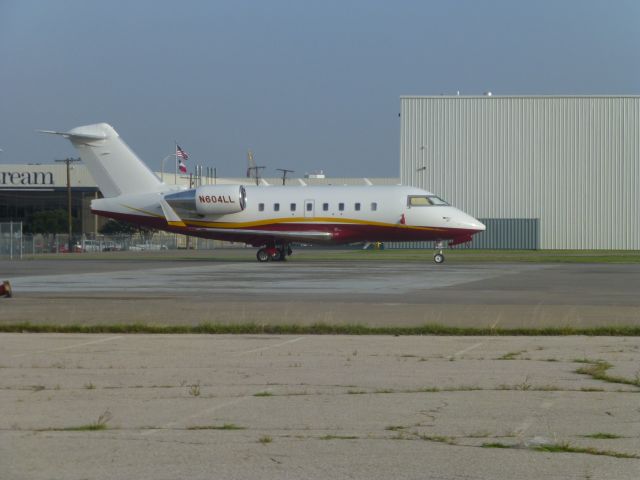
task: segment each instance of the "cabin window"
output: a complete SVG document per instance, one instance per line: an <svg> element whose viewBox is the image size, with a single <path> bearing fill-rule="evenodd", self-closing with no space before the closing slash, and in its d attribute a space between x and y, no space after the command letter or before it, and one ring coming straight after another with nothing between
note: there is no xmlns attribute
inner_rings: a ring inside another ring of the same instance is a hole
<svg viewBox="0 0 640 480"><path fill-rule="evenodd" d="M309 202L306 205L306 209L308 212L312 211L313 207L313 203Z"/></svg>
<svg viewBox="0 0 640 480"><path fill-rule="evenodd" d="M293 212L297 211L296 210L296 203L291 203L290 206L290 210Z"/></svg>
<svg viewBox="0 0 640 480"><path fill-rule="evenodd" d="M278 203L274 203L274 207L273 208L275 212L276 210L276 212L280 210L280 204Z"/></svg>
<svg viewBox="0 0 640 480"><path fill-rule="evenodd" d="M264 203L259 203L258 208L258 209L260 212L264 211L265 206Z"/></svg>
<svg viewBox="0 0 640 480"><path fill-rule="evenodd" d="M361 205L358 201L357 203L355 203L354 207L355 211L360 211L361 207Z"/></svg>
<svg viewBox="0 0 640 480"><path fill-rule="evenodd" d="M371 205L371 210L373 211L377 211L377 202L372 202Z"/></svg>
<svg viewBox="0 0 640 480"><path fill-rule="evenodd" d="M323 208L322 206L323 211L328 211L329 209L329 203L323 203Z"/></svg>
<svg viewBox="0 0 640 480"><path fill-rule="evenodd" d="M344 208L345 204L341 202L341 203L338 204L338 207L339 211L344 211Z"/></svg>

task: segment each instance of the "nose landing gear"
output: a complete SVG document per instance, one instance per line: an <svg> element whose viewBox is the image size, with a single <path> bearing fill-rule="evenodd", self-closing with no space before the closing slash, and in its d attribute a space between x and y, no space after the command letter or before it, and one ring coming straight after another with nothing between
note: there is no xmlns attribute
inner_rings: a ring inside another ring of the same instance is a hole
<svg viewBox="0 0 640 480"><path fill-rule="evenodd" d="M440 264L444 263L445 259L445 257L443 253L443 243L444 242L441 241L437 242L435 247L438 251L439 252L435 253L433 259L436 264Z"/></svg>

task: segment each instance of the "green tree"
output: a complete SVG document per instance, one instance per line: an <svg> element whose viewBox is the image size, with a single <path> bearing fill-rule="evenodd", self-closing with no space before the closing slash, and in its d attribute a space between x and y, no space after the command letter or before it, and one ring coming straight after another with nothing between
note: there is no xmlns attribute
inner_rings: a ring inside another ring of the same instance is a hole
<svg viewBox="0 0 640 480"><path fill-rule="evenodd" d="M68 221L67 212L62 209L57 209L55 210L45 210L36 212L29 216L24 226L24 233L31 234L36 234L38 233L45 234L68 233ZM77 219L72 219L74 232L78 231Z"/></svg>
<svg viewBox="0 0 640 480"><path fill-rule="evenodd" d="M138 232L138 227L130 223L126 222L119 221L114 219L109 219L99 230L100 233L106 235L132 235Z"/></svg>
<svg viewBox="0 0 640 480"><path fill-rule="evenodd" d="M141 226L124 221L120 221L113 219L109 219L100 230L100 233L106 235L131 235L138 234L147 241L158 231L149 227Z"/></svg>

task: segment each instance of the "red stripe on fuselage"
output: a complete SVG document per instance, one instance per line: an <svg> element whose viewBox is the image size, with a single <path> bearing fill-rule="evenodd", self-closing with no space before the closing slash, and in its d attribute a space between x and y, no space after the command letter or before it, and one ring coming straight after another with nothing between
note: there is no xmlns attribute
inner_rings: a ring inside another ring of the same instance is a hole
<svg viewBox="0 0 640 480"><path fill-rule="evenodd" d="M331 240L323 241L318 243L339 244L370 241L426 241L449 240L467 237L479 232L475 230L451 228L434 230L413 229L404 225L392 226L384 226L363 224L335 223L275 223L253 227L228 227L238 230L257 230L297 232L327 232L332 234ZM250 235L243 234L207 231L207 227L181 227L168 225L165 218L92 210L94 214L161 230L204 238L248 243L254 245L261 245L274 238L272 236ZM314 243L314 240L304 240L309 243Z"/></svg>

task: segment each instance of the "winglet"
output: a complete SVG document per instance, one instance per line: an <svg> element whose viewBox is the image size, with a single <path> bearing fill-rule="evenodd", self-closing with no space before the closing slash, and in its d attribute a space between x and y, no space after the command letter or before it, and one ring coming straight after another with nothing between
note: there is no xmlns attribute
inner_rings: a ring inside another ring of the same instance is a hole
<svg viewBox="0 0 640 480"><path fill-rule="evenodd" d="M160 198L160 204L168 224L171 226L182 227L186 227L186 225L171 206L168 204L164 198Z"/></svg>

